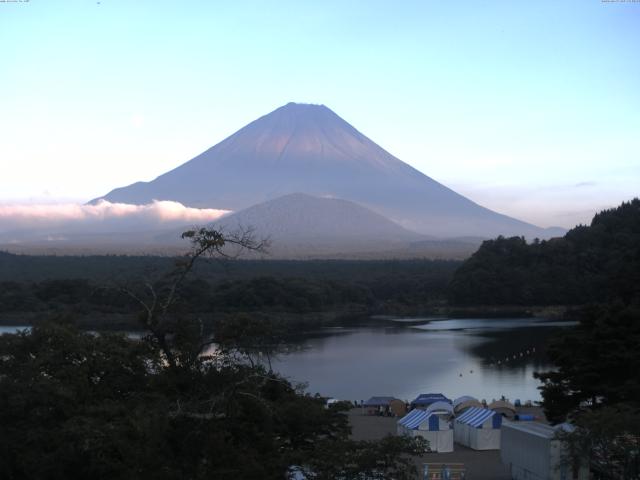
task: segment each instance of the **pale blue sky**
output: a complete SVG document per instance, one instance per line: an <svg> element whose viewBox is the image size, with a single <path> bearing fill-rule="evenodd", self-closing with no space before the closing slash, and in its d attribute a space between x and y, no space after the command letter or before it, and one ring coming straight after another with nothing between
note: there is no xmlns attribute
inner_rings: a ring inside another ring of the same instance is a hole
<svg viewBox="0 0 640 480"><path fill-rule="evenodd" d="M23 3L0 3L0 202L57 199L87 200L138 180L148 180L192 158L252 120L290 101L325 104L392 154L483 205L538 224L570 226L590 218L594 210L640 195L640 3L591 0L504 2L247 1L33 0Z"/></svg>

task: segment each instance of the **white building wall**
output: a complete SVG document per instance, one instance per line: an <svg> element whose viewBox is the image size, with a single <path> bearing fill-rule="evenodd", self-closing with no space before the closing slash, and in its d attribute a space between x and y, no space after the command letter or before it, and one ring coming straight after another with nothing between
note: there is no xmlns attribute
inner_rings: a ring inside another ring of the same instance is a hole
<svg viewBox="0 0 640 480"><path fill-rule="evenodd" d="M507 426L504 423L501 432L501 458L503 463L510 467L513 480L552 480L552 474L550 466L550 440L537 435L530 434Z"/></svg>
<svg viewBox="0 0 640 480"><path fill-rule="evenodd" d="M512 480L568 480L573 479L571 470L561 467L562 451L562 446L560 441L553 438L548 438L542 435L532 433L512 427L507 423L503 423L501 431L501 459L504 464L510 467ZM578 474L578 480L588 480L589 476L588 462L587 459Z"/></svg>

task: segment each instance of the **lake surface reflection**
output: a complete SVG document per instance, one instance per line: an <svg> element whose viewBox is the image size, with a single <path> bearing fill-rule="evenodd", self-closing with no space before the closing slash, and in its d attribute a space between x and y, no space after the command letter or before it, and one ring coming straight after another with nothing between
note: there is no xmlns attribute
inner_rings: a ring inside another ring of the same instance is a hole
<svg viewBox="0 0 640 480"><path fill-rule="evenodd" d="M529 318L525 319L457 319L433 321L423 325L406 325L410 322L376 323L362 327L324 329L301 338L302 350L280 357L273 363L274 369L294 381L307 381L310 392L350 400L364 400L374 395L391 395L403 399L411 400L420 393L441 392L451 398L463 395L470 395L490 401L503 395L512 400L539 400L538 381L533 378L533 371L542 371L552 368L544 354L547 341L572 322L555 322Z"/></svg>
<svg viewBox="0 0 640 480"><path fill-rule="evenodd" d="M490 401L503 395L512 400L539 400L538 381L533 378L533 372L547 370L552 368L544 353L547 341L573 322L553 322L537 319L441 319L422 322L415 318L390 320L373 320L365 326L342 328L328 328L309 333L296 339L297 349L272 361L273 368L294 382L308 382L308 391L342 399L365 400L374 395L391 395L402 399L411 400L420 393L441 392L452 398L463 395L470 395ZM0 333L11 333L28 327L0 327ZM133 338L140 338L140 332L124 332Z"/></svg>
<svg viewBox="0 0 640 480"><path fill-rule="evenodd" d="M29 331L31 327L27 326L0 326L0 335L6 333L11 333L11 334L15 333L19 331L25 330Z"/></svg>

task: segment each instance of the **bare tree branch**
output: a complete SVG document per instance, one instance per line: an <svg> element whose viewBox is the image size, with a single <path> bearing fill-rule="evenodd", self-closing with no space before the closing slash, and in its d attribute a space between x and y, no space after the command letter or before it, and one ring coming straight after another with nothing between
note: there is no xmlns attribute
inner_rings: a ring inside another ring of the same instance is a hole
<svg viewBox="0 0 640 480"><path fill-rule="evenodd" d="M140 305L145 315L144 326L163 352L169 365L175 367L181 361L194 361L210 345L214 343L213 339L206 339L202 321L198 319L201 342L198 342L197 351L192 351L188 359L179 360L174 353L172 337L177 321L172 317L171 310L177 301L180 288L200 258L233 259L247 251L265 253L270 243L268 239L257 239L253 228L241 228L229 233L219 230L203 227L185 231L180 237L190 242L190 251L185 255L177 259L173 270L156 282L145 282L141 294L134 288L120 288L120 290ZM235 250L233 254L228 253L225 247L232 246Z"/></svg>

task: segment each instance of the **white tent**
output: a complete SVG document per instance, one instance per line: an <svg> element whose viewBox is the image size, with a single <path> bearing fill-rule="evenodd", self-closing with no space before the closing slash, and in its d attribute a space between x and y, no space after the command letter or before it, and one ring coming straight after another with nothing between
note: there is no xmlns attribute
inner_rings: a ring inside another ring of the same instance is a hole
<svg viewBox="0 0 640 480"><path fill-rule="evenodd" d="M476 450L491 450L500 449L502 416L498 413L484 408L471 407L454 420L454 438L455 442Z"/></svg>
<svg viewBox="0 0 640 480"><path fill-rule="evenodd" d="M398 421L397 430L399 435L406 435L414 437L419 436L428 441L430 450L434 452L453 452L453 430L451 429L448 421L435 413L419 409L415 409Z"/></svg>
<svg viewBox="0 0 640 480"><path fill-rule="evenodd" d="M453 416L453 407L450 403L442 401L438 401L429 405L426 409L427 412L435 413L440 415L449 416L449 417Z"/></svg>
<svg viewBox="0 0 640 480"><path fill-rule="evenodd" d="M561 464L561 460L563 448L561 442L556 438L557 428L566 428L564 424L555 427L535 422L513 422L505 421L502 426L502 434L501 457L502 463L510 467L511 477L515 480L560 480L566 478L573 478L573 472L569 471L568 467ZM585 480L589 478L588 462L586 458L578 472L578 480Z"/></svg>

